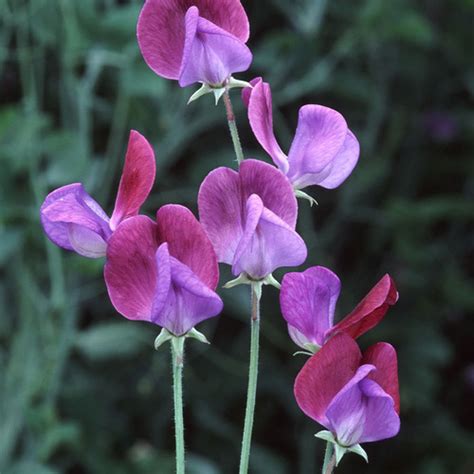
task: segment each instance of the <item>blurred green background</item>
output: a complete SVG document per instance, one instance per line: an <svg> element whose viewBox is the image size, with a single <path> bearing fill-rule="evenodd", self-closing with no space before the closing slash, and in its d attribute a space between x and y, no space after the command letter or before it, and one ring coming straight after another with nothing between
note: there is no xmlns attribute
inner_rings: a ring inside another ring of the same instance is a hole
<svg viewBox="0 0 474 474"><path fill-rule="evenodd" d="M195 210L198 184L213 167L235 164L222 106L214 107L210 96L186 107L192 89L181 90L176 83L157 78L144 64L135 41L135 24L142 1L96 0L1 0L0 5L0 333L0 473L5 474L141 474L174 472L169 353L152 349L157 327L120 318L108 300L101 274L103 262L85 259L58 249L43 237L38 210L45 195L53 188L80 180L108 212L112 209L129 129L138 129L152 142L159 167L156 185L144 211L151 215L164 203L181 203ZM353 455L344 459L336 473L468 474L474 471L474 293L472 284L474 219L473 124L474 69L472 60L474 4L473 0L262 0L244 2L251 20L254 65L241 79L262 75L272 84L276 107L275 126L282 143L288 148L295 128L298 108L305 103L320 103L341 111L362 143L361 161L350 179L339 190L310 189L321 205L313 209L301 201L299 229L311 252L305 267L323 263L341 276L343 288L336 315L343 317L386 271L394 276L401 298L381 325L359 340L363 347L380 340L389 341L399 349L403 428L396 439L366 445L371 464ZM212 341L210 348L190 341L185 371L186 433L189 474L233 473L237 470L247 377L248 325L248 289L219 290L227 305L223 315L200 326ZM278 308L276 289L264 291L261 370L252 461L252 474L309 474L319 472L324 444L312 436L320 428L298 410L292 394L293 381L304 360L289 339ZM237 91L233 95L246 156L267 159L251 133ZM227 269L223 269L221 283L230 277Z"/></svg>

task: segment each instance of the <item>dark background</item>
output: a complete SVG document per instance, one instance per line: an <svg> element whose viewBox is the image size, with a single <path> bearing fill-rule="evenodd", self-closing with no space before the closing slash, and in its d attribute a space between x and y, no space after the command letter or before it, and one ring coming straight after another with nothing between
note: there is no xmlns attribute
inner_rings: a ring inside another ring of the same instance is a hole
<svg viewBox="0 0 474 474"><path fill-rule="evenodd" d="M123 320L109 303L101 273L103 262L85 259L56 248L42 235L38 210L45 195L53 188L80 180L109 213L112 209L130 127L138 130L150 140L157 154L158 173L155 188L143 211L151 215L164 203L181 203L195 210L198 185L211 168L235 165L222 104L215 108L209 95L188 107L185 103L193 91L155 76L143 63L135 38L136 19L142 2L106 0L4 0L0 2L0 328L0 473L5 474L127 474L172 473L174 455L168 351L152 349L158 327ZM401 435L393 439L366 445L370 464L353 455L345 457L337 473L471 474L474 469L474 294L472 285L474 196L473 149L473 0L260 0L244 2L253 28L249 44L255 55L251 72L237 76L245 80L262 74L274 89L276 134L287 150L294 132L299 106L317 102L341 111L362 144L361 160L352 176L338 190L309 189L321 205L312 209L302 201L298 228L311 251L305 266L324 264L340 275L343 286L336 317L346 315L386 271L396 279L401 298L380 326L359 340L362 347L381 340L391 342L399 351L402 409ZM247 377L248 323L247 287L219 291L227 304L223 315L198 327L213 341L210 347L190 341L185 371L186 435L189 473L210 474L237 472ZM319 473L324 444L312 435L321 428L299 411L292 395L293 381L304 360L289 339L277 303L277 290L268 287L264 292L261 367L251 471L256 474ZM267 159L251 133L237 91L233 95L246 156ZM231 277L227 269L222 270L221 285Z"/></svg>

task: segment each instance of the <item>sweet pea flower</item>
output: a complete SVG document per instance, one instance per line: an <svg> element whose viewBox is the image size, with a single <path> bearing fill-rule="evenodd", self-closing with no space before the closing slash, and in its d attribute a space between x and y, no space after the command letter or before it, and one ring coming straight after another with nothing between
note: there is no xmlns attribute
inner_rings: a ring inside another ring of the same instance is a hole
<svg viewBox="0 0 474 474"><path fill-rule="evenodd" d="M204 320L217 315L222 311L223 303L215 291L219 277L217 261L212 245L198 221L188 209L179 205L165 205L157 211L156 222L145 216L132 217L123 222L112 235L107 246L107 257L104 273L108 292L112 303L120 314L131 320L140 320L150 322L160 326L174 336L182 336L193 330L194 326Z"/></svg>
<svg viewBox="0 0 474 474"><path fill-rule="evenodd" d="M249 24L247 16L239 0L147 0L140 14L137 27L137 34L139 46L146 63L157 75L169 79L178 80L180 86L184 87L196 83L201 83L216 88L223 87L230 78L233 73L246 71L252 62L252 55L246 44L249 37Z"/></svg>
<svg viewBox="0 0 474 474"><path fill-rule="evenodd" d="M384 317L389 307L395 304L398 299L398 293L394 282L391 277L387 274L376 284L354 310L338 323L334 325L334 316L335 308L340 292L341 284L339 278L330 270L321 266L314 266L301 273L295 272L285 274L281 285L280 300L281 310L284 318L287 322L290 336L296 344L306 350L313 352L317 351L331 336L343 331L355 339L377 325Z"/></svg>
<svg viewBox="0 0 474 474"><path fill-rule="evenodd" d="M198 203L200 220L214 246L219 262L226 263L232 266L233 275L244 275L252 281L262 281L277 268L285 266L297 266L305 261L307 253L305 243L295 231L297 216L297 203L289 181L279 170L269 164L255 160L245 160L241 164L238 172L228 168L222 167L211 172L204 180L199 190Z"/></svg>
<svg viewBox="0 0 474 474"><path fill-rule="evenodd" d="M101 207L85 190L81 183L76 183L61 187L51 192L46 198L40 209L41 223L46 234L51 241L60 247L90 258L97 258L105 256L108 241L121 222L130 217L138 214L140 208L148 196L154 183L156 167L154 153L149 143L141 134L132 130L130 134L126 156L113 213L110 219Z"/></svg>
<svg viewBox="0 0 474 474"><path fill-rule="evenodd" d="M362 355L356 342L348 334L340 333L329 340L318 353L314 354L306 363L296 378L294 389L295 398L302 411L309 417L326 427L328 431L319 432L316 436L334 443L336 451L337 464L346 451L353 451L367 459L366 455L359 443L372 442L393 437L398 434L400 427L399 411L400 407L396 351L390 344L382 342L372 346Z"/></svg>
<svg viewBox="0 0 474 474"><path fill-rule="evenodd" d="M274 135L273 124L272 99L270 85L259 78L250 81L253 87L244 88L242 92L243 101L248 108L248 116L253 133L263 148L271 157L278 168L287 176L300 197L309 197L299 190L311 185L317 185L330 189L338 187L350 175L358 160L360 148L357 139L349 129L344 117L337 111L321 105L305 105L300 108L297 129L288 156L283 152Z"/></svg>

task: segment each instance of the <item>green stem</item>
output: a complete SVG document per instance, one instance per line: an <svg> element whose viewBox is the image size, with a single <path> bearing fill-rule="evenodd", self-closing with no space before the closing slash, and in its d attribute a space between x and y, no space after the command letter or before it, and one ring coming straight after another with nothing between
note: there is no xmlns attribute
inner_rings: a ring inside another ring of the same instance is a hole
<svg viewBox="0 0 474 474"><path fill-rule="evenodd" d="M223 96L224 105L225 105L227 119L230 132L238 165L244 160L244 157L238 131L232 104L230 97L229 91L227 88Z"/></svg>
<svg viewBox="0 0 474 474"><path fill-rule="evenodd" d="M174 409L175 434L176 454L176 474L185 474L185 458L184 435L183 401L182 381L184 349L184 337L174 337L171 342L172 369L173 371L173 387Z"/></svg>
<svg viewBox="0 0 474 474"><path fill-rule="evenodd" d="M247 474L248 470L254 415L256 398L258 371L259 347L260 306L260 300L255 290L254 285L251 285L251 333L250 352L249 375L247 397L245 419L242 443L242 448L240 462L239 474Z"/></svg>
<svg viewBox="0 0 474 474"><path fill-rule="evenodd" d="M325 455L324 460L322 471L322 474L332 474L335 464L336 459L335 456L334 447L333 443L332 443L328 441L326 447Z"/></svg>

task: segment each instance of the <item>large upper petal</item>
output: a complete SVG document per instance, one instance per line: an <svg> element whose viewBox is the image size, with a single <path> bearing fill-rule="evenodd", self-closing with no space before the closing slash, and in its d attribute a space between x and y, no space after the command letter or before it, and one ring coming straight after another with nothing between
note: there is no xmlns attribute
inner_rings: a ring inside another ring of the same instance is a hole
<svg viewBox="0 0 474 474"><path fill-rule="evenodd" d="M155 178L156 166L154 153L152 148L146 139L138 132L132 130L130 133L124 166L120 182L114 210L110 223L112 230L116 228L121 221L127 218L138 214L140 208L148 196L152 188Z"/></svg>
<svg viewBox="0 0 474 474"><path fill-rule="evenodd" d="M393 399L396 412L400 413L400 397L399 392L398 369L397 356L396 351L392 345L384 342L380 342L371 346L364 352L362 362L365 364L371 364L375 366L377 370L373 372L368 377L373 380Z"/></svg>
<svg viewBox="0 0 474 474"><path fill-rule="evenodd" d="M367 295L356 307L353 311L337 324L329 331L328 335L344 331L355 339L375 326L382 320L390 306L395 304L398 298L398 293L394 281L387 273L370 291Z"/></svg>
<svg viewBox="0 0 474 474"><path fill-rule="evenodd" d="M247 16L239 0L147 0L140 14L137 27L137 36L142 55L149 66L156 74L169 79L178 79L182 61L185 39L185 16L190 7L195 6L199 9L200 16L204 18L233 35L244 43L249 39L249 24Z"/></svg>
<svg viewBox="0 0 474 474"><path fill-rule="evenodd" d="M252 60L252 54L245 43L218 26L199 16L199 11L197 7L191 7L186 14L185 21L185 39L182 62L179 75L179 86L184 87L199 82L215 86L220 86L234 73L248 70Z"/></svg>
<svg viewBox="0 0 474 474"><path fill-rule="evenodd" d="M274 135L273 126L272 98L270 85L259 78L257 79L252 81L253 88L248 88L244 89L243 94L244 104L247 99L246 94L249 93L248 100L248 115L250 124L253 132L260 144L264 149L272 158L274 162L285 175L289 168L287 157L280 147Z"/></svg>
<svg viewBox="0 0 474 474"><path fill-rule="evenodd" d="M105 280L110 298L117 311L128 319L150 321L152 308L155 296L155 291L157 278L156 251L158 247L157 234L157 226L152 220L145 216L136 216L123 221L110 238L107 249L107 259L104 271Z"/></svg>
<svg viewBox="0 0 474 474"><path fill-rule="evenodd" d="M296 133L288 155L289 168L288 177L295 187L300 188L306 185L306 175L322 173L343 148L348 132L347 124L343 116L335 110L319 105L306 105L300 108Z"/></svg>
<svg viewBox="0 0 474 474"><path fill-rule="evenodd" d="M93 257L106 255L95 251L107 241L111 233L109 226L109 219L98 203L86 192L81 183L75 183L55 190L48 195L41 207L40 212L41 222L45 232L50 240L57 245L68 250L73 250L83 255Z"/></svg>
<svg viewBox="0 0 474 474"><path fill-rule="evenodd" d="M285 222L272 212L264 207L262 200L258 195L252 194L247 201L244 232L235 252L232 270L235 276L243 272L255 279L262 279L271 273L277 268L288 266L295 266L303 263L307 255L306 245L299 235Z"/></svg>
<svg viewBox="0 0 474 474"><path fill-rule="evenodd" d="M327 407L340 390L352 379L360 364L361 354L357 343L348 335L341 333L331 339L314 355L308 360L299 373L295 381L294 392L297 403L303 412L308 416L329 429L330 424L326 414Z"/></svg>
<svg viewBox="0 0 474 474"><path fill-rule="evenodd" d="M340 291L340 280L333 272L323 266L312 267L301 273L295 272L286 274L282 281L280 296L281 311L288 324L303 334L308 342L322 346L325 341L325 332L332 327L335 307Z"/></svg>
<svg viewBox="0 0 474 474"><path fill-rule="evenodd" d="M180 205L165 205L159 209L156 216L158 228L158 233L160 242L167 242L170 255L189 267L201 280L207 286L212 289L216 288L219 278L219 273L217 259L213 246L202 226L189 209Z"/></svg>

